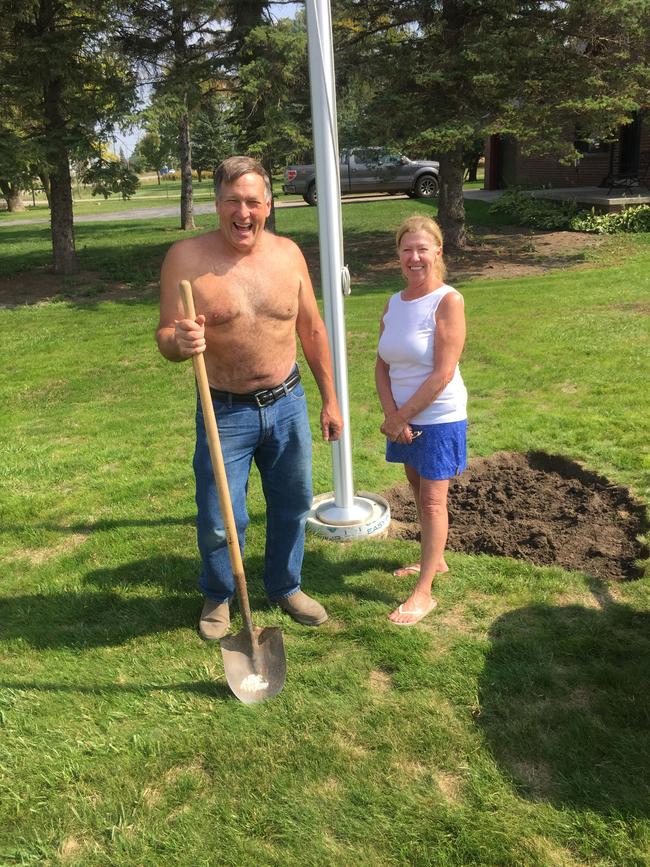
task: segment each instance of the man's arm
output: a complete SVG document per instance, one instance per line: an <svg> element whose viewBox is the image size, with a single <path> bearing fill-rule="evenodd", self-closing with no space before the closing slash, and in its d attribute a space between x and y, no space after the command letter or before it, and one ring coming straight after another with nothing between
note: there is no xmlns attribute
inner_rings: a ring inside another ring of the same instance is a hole
<svg viewBox="0 0 650 867"><path fill-rule="evenodd" d="M296 323L296 330L307 362L317 383L322 398L322 407L320 419L323 438L327 441L338 440L342 431L343 423L335 391L331 357L326 329L320 314L309 275L302 254L298 253L301 261L299 271L300 278L299 307Z"/></svg>
<svg viewBox="0 0 650 867"><path fill-rule="evenodd" d="M180 280L187 278L189 272L187 268L187 242L179 242L171 247L166 256L162 266L160 280L160 317L156 337L160 353L168 360L178 362L205 351L204 316L199 314L195 321L186 318L183 309L179 289Z"/></svg>

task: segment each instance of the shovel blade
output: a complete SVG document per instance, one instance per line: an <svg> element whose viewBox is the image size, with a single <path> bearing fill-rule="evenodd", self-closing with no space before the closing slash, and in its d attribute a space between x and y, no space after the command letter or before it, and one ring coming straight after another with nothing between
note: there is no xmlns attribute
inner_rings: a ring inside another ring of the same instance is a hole
<svg viewBox="0 0 650 867"><path fill-rule="evenodd" d="M220 640L226 679L231 690L238 699L246 704L260 703L278 694L283 688L286 677L286 661L282 633L279 627L255 627L253 640L246 629L234 635L226 636Z"/></svg>

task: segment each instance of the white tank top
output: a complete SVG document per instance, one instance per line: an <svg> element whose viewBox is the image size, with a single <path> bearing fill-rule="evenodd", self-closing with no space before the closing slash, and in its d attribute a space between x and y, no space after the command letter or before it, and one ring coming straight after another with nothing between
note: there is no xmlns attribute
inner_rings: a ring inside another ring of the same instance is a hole
<svg viewBox="0 0 650 867"><path fill-rule="evenodd" d="M399 293L392 296L383 320L384 328L378 347L378 355L388 366L393 397L398 409L413 395L424 381L433 372L436 323L436 311L442 299L455 289L445 284L433 292L411 301L404 301ZM432 404L409 421L418 425L436 424L465 420L467 416L467 392L457 365L452 379Z"/></svg>

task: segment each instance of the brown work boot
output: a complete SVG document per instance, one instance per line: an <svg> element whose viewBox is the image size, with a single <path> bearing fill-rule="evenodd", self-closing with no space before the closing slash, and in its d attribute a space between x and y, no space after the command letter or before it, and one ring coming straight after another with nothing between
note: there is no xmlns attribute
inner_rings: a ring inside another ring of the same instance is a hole
<svg viewBox="0 0 650 867"><path fill-rule="evenodd" d="M211 641L220 639L228 632L230 625L230 619L229 604L227 601L219 603L206 599L204 603L199 622L199 633L202 638L207 641Z"/></svg>
<svg viewBox="0 0 650 867"><path fill-rule="evenodd" d="M328 619L328 615L324 607L318 602L300 590L287 597L276 600L276 604L289 614L295 620L302 625L313 626L317 626L323 623Z"/></svg>

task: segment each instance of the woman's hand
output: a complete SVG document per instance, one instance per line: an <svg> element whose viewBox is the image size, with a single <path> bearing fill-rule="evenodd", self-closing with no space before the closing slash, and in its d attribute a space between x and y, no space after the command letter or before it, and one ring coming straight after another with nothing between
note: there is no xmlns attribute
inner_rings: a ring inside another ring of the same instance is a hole
<svg viewBox="0 0 650 867"><path fill-rule="evenodd" d="M404 444L411 444L413 437L412 430L409 424L399 417L399 413L397 412L386 415L380 429L381 433L384 434L389 441Z"/></svg>

